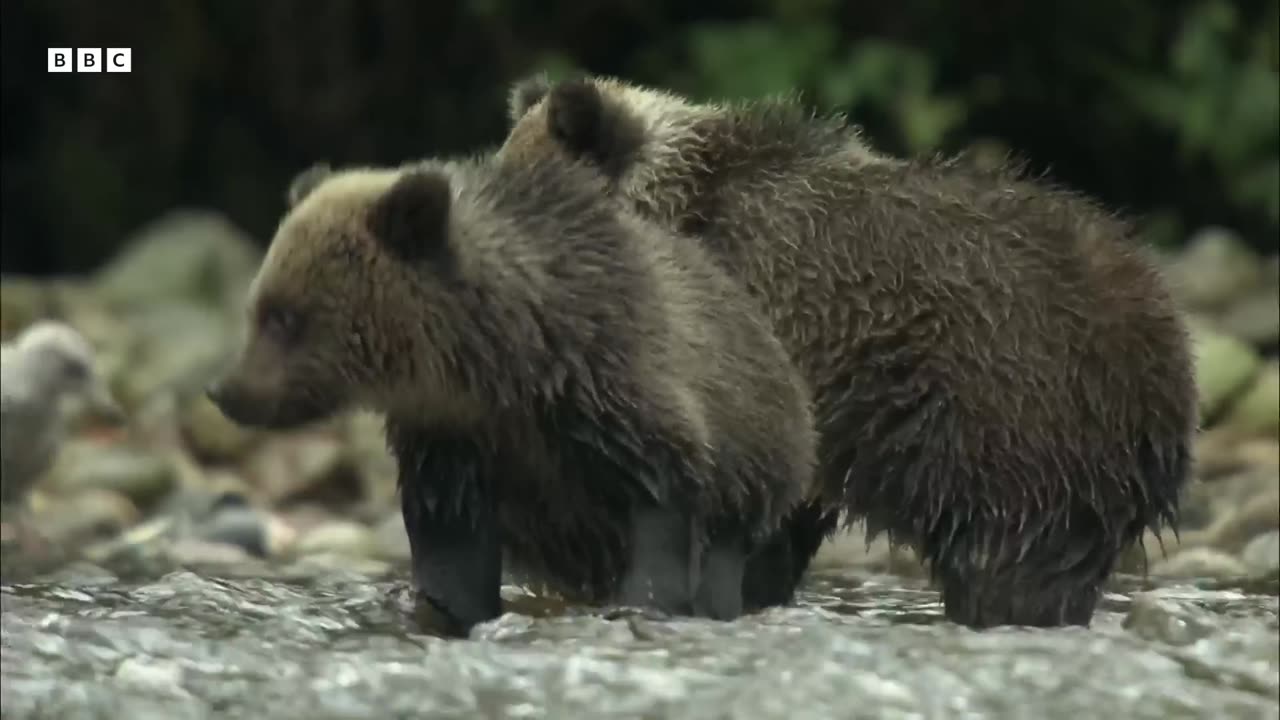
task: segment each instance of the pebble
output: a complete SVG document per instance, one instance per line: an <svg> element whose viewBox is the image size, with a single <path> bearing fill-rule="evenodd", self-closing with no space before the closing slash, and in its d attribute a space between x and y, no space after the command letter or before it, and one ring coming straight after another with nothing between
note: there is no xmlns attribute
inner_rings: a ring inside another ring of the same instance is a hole
<svg viewBox="0 0 1280 720"><path fill-rule="evenodd" d="M182 687L183 667L175 662L156 659L145 659L127 658L117 667L114 678L117 682L150 691L180 696L189 696L188 692Z"/></svg>
<svg viewBox="0 0 1280 720"><path fill-rule="evenodd" d="M1194 324L1191 329L1195 359L1195 379L1200 395L1200 408L1203 416L1211 416L1235 395L1249 385L1259 369L1261 362L1255 350L1247 344L1235 338Z"/></svg>
<svg viewBox="0 0 1280 720"><path fill-rule="evenodd" d="M139 521L142 515L133 502L123 494L111 490L96 488L88 488L75 493L73 497L59 499L55 502L42 503L41 509L36 513L35 522L39 532L47 541L59 546L74 546L97 539L118 535Z"/></svg>
<svg viewBox="0 0 1280 720"><path fill-rule="evenodd" d="M1233 556L1212 548L1204 547L1196 547L1182 550L1166 559L1153 563L1150 570L1150 574L1157 577L1178 578L1202 578L1221 579L1242 577L1250 574L1242 561Z"/></svg>
<svg viewBox="0 0 1280 720"><path fill-rule="evenodd" d="M174 487L177 472L173 462L159 454L121 444L107 444L86 440L68 442L59 456L46 481L51 486L64 493L88 489L102 489L120 493L140 505L146 505L167 494Z"/></svg>
<svg viewBox="0 0 1280 720"><path fill-rule="evenodd" d="M1276 529L1258 536L1247 544L1241 554L1241 558L1245 566L1256 575L1266 575L1280 570L1280 529Z"/></svg>
<svg viewBox="0 0 1280 720"><path fill-rule="evenodd" d="M268 556L268 543L266 523L264 515L251 507L239 505L228 505L220 508L195 528L193 534L197 540L236 547L253 556L263 558Z"/></svg>
<svg viewBox="0 0 1280 720"><path fill-rule="evenodd" d="M308 432L274 436L258 446L245 465L245 475L249 482L262 493L265 500L274 506L326 494L322 486L349 478L344 466L344 448L339 439L332 434L323 432ZM338 488L336 492L327 493L350 499L351 495L359 496L359 489Z"/></svg>
<svg viewBox="0 0 1280 720"><path fill-rule="evenodd" d="M1177 646L1189 645L1213 634L1214 630L1212 626L1199 619L1185 608L1174 601L1155 597L1151 593L1134 593L1128 613L1122 623L1122 627L1140 637Z"/></svg>
<svg viewBox="0 0 1280 720"><path fill-rule="evenodd" d="M301 535L293 547L293 552L298 556L321 554L345 555L352 557L372 557L377 548L373 532L367 527L359 523L343 520L335 520L316 527Z"/></svg>
<svg viewBox="0 0 1280 720"><path fill-rule="evenodd" d="M376 556L382 559L394 562L399 561L407 561L411 559L410 546L403 520L403 515L398 509L390 513L374 527L374 540L376 548Z"/></svg>
<svg viewBox="0 0 1280 720"><path fill-rule="evenodd" d="M1253 345L1261 347L1274 346L1280 339L1280 290L1273 287L1250 294L1231 305L1219 319L1219 327L1226 332Z"/></svg>
<svg viewBox="0 0 1280 720"><path fill-rule="evenodd" d="M397 463L387 447L382 416L366 412L355 412L350 415L346 427L346 444L351 461L357 469L363 485L362 495L375 507L382 508L398 506L397 473Z"/></svg>
<svg viewBox="0 0 1280 720"><path fill-rule="evenodd" d="M182 538L175 541L166 548L166 555L173 564L180 567L206 566L237 566L250 564L253 560L253 556L241 546L228 543L192 538Z"/></svg>
<svg viewBox="0 0 1280 720"><path fill-rule="evenodd" d="M222 308L239 307L263 253L245 232L220 214L203 210L179 209L167 213L140 228L115 257L97 273L95 280L99 296L114 306L132 307L161 305L184 301Z"/></svg>
<svg viewBox="0 0 1280 720"><path fill-rule="evenodd" d="M1250 540L1267 531L1280 527L1280 488L1256 495L1240 506L1231 506L1225 509L1217 521L1205 531L1206 543L1220 550L1231 553L1239 553Z"/></svg>
<svg viewBox="0 0 1280 720"><path fill-rule="evenodd" d="M322 576L334 579L348 578L357 579L365 579L387 577L391 572L391 566L388 562L365 557L357 557L342 553L321 552L299 557L282 571L282 575L303 578Z"/></svg>
<svg viewBox="0 0 1280 720"><path fill-rule="evenodd" d="M1257 286L1262 274L1259 259L1242 239L1233 231L1218 227L1205 227L1194 233L1171 268L1174 290L1187 306L1197 309L1219 309Z"/></svg>
<svg viewBox="0 0 1280 720"><path fill-rule="evenodd" d="M220 311L199 305L176 303L162 303L133 308L124 316L133 339L130 365L116 382L123 400L131 407L137 407L166 394L185 399L202 393L209 380L226 362L233 347L231 340L232 324Z"/></svg>
<svg viewBox="0 0 1280 720"><path fill-rule="evenodd" d="M1266 364L1257 375L1252 384L1233 404L1224 423L1244 435L1264 435L1272 437L1280 437L1280 363L1272 361Z"/></svg>

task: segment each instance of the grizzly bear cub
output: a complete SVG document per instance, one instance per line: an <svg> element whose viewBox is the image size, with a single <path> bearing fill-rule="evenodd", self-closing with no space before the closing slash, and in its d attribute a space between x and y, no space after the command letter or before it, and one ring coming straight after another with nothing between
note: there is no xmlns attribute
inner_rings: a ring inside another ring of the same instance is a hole
<svg viewBox="0 0 1280 720"><path fill-rule="evenodd" d="M318 166L299 175L289 194L291 202L249 293L251 333L229 372L209 389L210 396L229 418L248 426L289 429L357 406L385 413L389 446L395 455L416 588L460 633L499 614L502 557L577 599L725 619L741 614L744 559L796 504L811 497L816 447L807 389L755 302L698 248L634 217L606 196L595 172L578 163L500 164L493 157L337 172Z"/></svg>
<svg viewBox="0 0 1280 720"><path fill-rule="evenodd" d="M814 392L819 478L827 496L844 494L843 504L809 503L796 510L768 551L754 560L747 577L786 576L794 588L819 545L838 525L842 512L917 548L940 584L948 618L971 626L1088 624L1118 555L1147 529L1175 524L1197 418L1191 355L1183 325L1155 266L1134 243L1131 227L1085 198L1009 170L985 172L961 161L888 159L870 150L844 120L816 117L791 100L737 104L701 104L613 79L585 77L552 84L537 78L517 83L511 93L512 128L498 155L528 166L580 157L597 167L615 195L670 230L694 236L763 303L777 332ZM786 602L787 586L763 583L746 603Z"/></svg>

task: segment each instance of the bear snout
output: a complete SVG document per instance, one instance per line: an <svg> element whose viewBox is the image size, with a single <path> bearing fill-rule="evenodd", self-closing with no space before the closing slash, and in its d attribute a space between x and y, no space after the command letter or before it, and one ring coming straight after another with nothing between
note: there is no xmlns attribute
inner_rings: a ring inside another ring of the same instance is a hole
<svg viewBox="0 0 1280 720"><path fill-rule="evenodd" d="M249 393L245 391L243 384L237 383L226 377L222 377L210 383L205 390L206 395L229 420L244 425L252 425L260 421L261 410L260 403L256 403Z"/></svg>

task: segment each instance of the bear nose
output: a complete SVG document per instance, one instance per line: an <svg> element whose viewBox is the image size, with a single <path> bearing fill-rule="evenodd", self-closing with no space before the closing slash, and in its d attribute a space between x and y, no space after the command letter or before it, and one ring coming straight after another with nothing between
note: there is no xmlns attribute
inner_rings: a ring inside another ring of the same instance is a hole
<svg viewBox="0 0 1280 720"><path fill-rule="evenodd" d="M220 407L224 404L225 397L225 383L220 379L210 382L205 389L205 396L214 404Z"/></svg>

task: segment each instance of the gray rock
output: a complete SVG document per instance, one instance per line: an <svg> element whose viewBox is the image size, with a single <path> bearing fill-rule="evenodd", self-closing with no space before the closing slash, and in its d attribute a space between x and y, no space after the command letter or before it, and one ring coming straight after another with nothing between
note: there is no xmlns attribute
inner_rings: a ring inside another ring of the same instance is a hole
<svg viewBox="0 0 1280 720"><path fill-rule="evenodd" d="M48 476L48 486L63 494L91 489L101 489L116 492L143 506L153 503L171 491L174 486L177 472L174 462L168 457L149 450L122 445L107 445L85 440L79 440L67 444Z"/></svg>
<svg viewBox="0 0 1280 720"><path fill-rule="evenodd" d="M1257 291L1231 305L1219 318L1219 325L1223 331L1259 347L1273 346L1280 341L1280 289L1272 287Z"/></svg>
<svg viewBox="0 0 1280 720"><path fill-rule="evenodd" d="M1179 646L1189 645L1214 633L1214 627L1176 602L1155 597L1148 593L1136 593L1122 625L1125 629L1144 639Z"/></svg>
<svg viewBox="0 0 1280 720"><path fill-rule="evenodd" d="M1280 570L1280 529L1274 529L1256 537L1247 544L1241 554L1241 559L1246 567L1253 573L1257 575L1266 575Z"/></svg>
<svg viewBox="0 0 1280 720"><path fill-rule="evenodd" d="M387 577L391 572L391 566L387 562L371 558L354 556L347 553L338 553L323 552L309 554L298 558L280 571L282 576L301 579L323 577L330 580L343 578L358 579L371 579Z"/></svg>
<svg viewBox="0 0 1280 720"><path fill-rule="evenodd" d="M225 318L219 311L194 305L169 302L133 310L124 316L133 342L126 357L127 367L117 382L121 394L132 407L149 402L157 393L168 391L183 398L201 394L206 384L221 368L233 351L234 321Z"/></svg>
<svg viewBox="0 0 1280 720"><path fill-rule="evenodd" d="M72 547L99 539L118 536L141 519L141 514L135 505L123 494L100 488L89 488L70 496L52 501L37 511L35 518L41 535L51 543L60 547Z"/></svg>
<svg viewBox="0 0 1280 720"><path fill-rule="evenodd" d="M1270 490L1253 496L1237 507L1232 505L1226 509L1214 524L1204 531L1206 543L1227 553L1237 553L1254 537L1271 529L1280 527L1280 489L1273 484Z"/></svg>
<svg viewBox="0 0 1280 720"><path fill-rule="evenodd" d="M1239 559L1217 550L1205 546L1183 550L1165 560L1153 564L1150 571L1153 576L1172 578L1203 578L1220 579L1248 576L1247 568Z"/></svg>
<svg viewBox="0 0 1280 720"><path fill-rule="evenodd" d="M337 555L360 558L372 557L377 553L378 547L372 531L367 527L358 523L342 520L334 520L311 529L300 536L293 548L293 552L298 556L315 555Z"/></svg>
<svg viewBox="0 0 1280 720"><path fill-rule="evenodd" d="M1237 234L1224 228L1206 227L1195 233L1190 239L1181 256L1170 269L1170 276L1176 293L1188 307L1195 309L1220 309L1257 287L1261 278L1261 266L1259 259Z"/></svg>
<svg viewBox="0 0 1280 720"><path fill-rule="evenodd" d="M393 562L408 562L411 557L410 546L404 524L402 513L398 511L389 512L385 519L378 523L374 531L374 539L377 557Z"/></svg>
<svg viewBox="0 0 1280 720"><path fill-rule="evenodd" d="M363 497L374 507L381 511L393 507L398 507L396 480L397 469L395 460L388 450L385 438L384 422L381 416L364 411L350 414L347 420L345 445L352 463L359 475Z"/></svg>
<svg viewBox="0 0 1280 720"><path fill-rule="evenodd" d="M113 679L116 683L127 687L133 692L158 693L164 695L183 697L190 697L190 693L182 686L184 671L182 666L176 662L154 658L146 659L131 657L123 660L117 668Z"/></svg>
<svg viewBox="0 0 1280 720"><path fill-rule="evenodd" d="M1251 386L1233 403L1223 423L1241 435L1263 435L1271 437L1280 437L1280 363L1273 361L1268 363L1257 373Z"/></svg>
<svg viewBox="0 0 1280 720"><path fill-rule="evenodd" d="M1191 330L1195 359L1195 375L1200 397L1200 409L1203 414L1210 415L1222 407L1229 399L1249 385L1260 368L1261 361L1255 350L1244 342L1199 325L1192 325Z"/></svg>
<svg viewBox="0 0 1280 720"><path fill-rule="evenodd" d="M225 566L245 566L253 563L253 555L240 545L194 538L180 538L166 546L165 552L168 560L174 567L190 568L211 568Z"/></svg>
<svg viewBox="0 0 1280 720"><path fill-rule="evenodd" d="M104 587L113 585L119 582L119 578L113 573L99 566L85 560L72 560L66 564L40 577L40 581L48 584L74 588Z"/></svg>
<svg viewBox="0 0 1280 720"><path fill-rule="evenodd" d="M244 295L263 254L250 237L221 215L207 211L186 209L172 211L144 227L96 277L100 294L108 303L118 307L146 307L175 302L200 304L221 308L233 308Z"/></svg>
<svg viewBox="0 0 1280 720"><path fill-rule="evenodd" d="M1229 478L1256 470L1262 470L1274 474L1280 474L1280 444L1273 439L1261 437L1241 437L1240 433L1227 426L1220 425L1200 433L1196 439L1194 450L1194 471L1197 477L1211 484L1222 478Z"/></svg>
<svg viewBox="0 0 1280 720"><path fill-rule="evenodd" d="M236 546L253 556L262 558L268 556L268 535L266 517L258 511L248 506L231 505L223 507L193 529L193 534L198 541Z"/></svg>
<svg viewBox="0 0 1280 720"><path fill-rule="evenodd" d="M331 432L311 431L272 436L257 446L248 459L244 467L245 475L253 487L261 492L266 501L274 505L310 499L320 500L335 500L343 506L347 506L358 500L361 492L358 476L352 468L341 438Z"/></svg>

